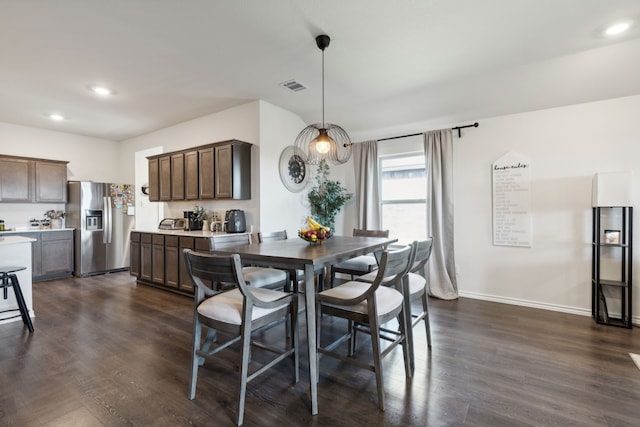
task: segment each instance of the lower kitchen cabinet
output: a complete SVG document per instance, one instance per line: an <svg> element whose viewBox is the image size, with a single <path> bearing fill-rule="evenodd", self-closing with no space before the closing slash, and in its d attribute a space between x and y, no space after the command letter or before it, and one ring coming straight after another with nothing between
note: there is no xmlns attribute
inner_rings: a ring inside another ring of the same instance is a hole
<svg viewBox="0 0 640 427"><path fill-rule="evenodd" d="M39 231L20 233L11 235L17 235L35 239L32 243L32 281L36 282L72 276L74 265L74 249L73 230L61 230L59 231Z"/></svg>
<svg viewBox="0 0 640 427"><path fill-rule="evenodd" d="M131 274L137 276L139 283L151 285L186 295L193 295L194 285L188 273L183 254L184 249L208 252L210 248L209 238L200 237L180 236L156 233L132 232L130 241L132 261ZM136 265L135 259L139 259Z"/></svg>
<svg viewBox="0 0 640 427"><path fill-rule="evenodd" d="M74 243L72 230L65 231L45 232L41 232L41 276L42 280L50 278L70 276L74 268Z"/></svg>
<svg viewBox="0 0 640 427"><path fill-rule="evenodd" d="M152 281L159 284L165 284L165 276L164 272L165 266L165 258L164 235L152 235Z"/></svg>
<svg viewBox="0 0 640 427"><path fill-rule="evenodd" d="M141 253L140 240L140 232L132 232L130 238L130 274L134 276L139 276L140 274Z"/></svg>
<svg viewBox="0 0 640 427"><path fill-rule="evenodd" d="M141 253L140 258L141 262L140 269L140 274L139 279L150 281L152 281L152 234L143 233L141 234L140 253Z"/></svg>

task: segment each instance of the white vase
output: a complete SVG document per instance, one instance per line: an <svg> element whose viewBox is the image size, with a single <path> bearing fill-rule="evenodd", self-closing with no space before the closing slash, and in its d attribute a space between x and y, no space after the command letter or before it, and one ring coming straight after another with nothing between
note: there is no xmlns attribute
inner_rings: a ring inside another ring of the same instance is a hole
<svg viewBox="0 0 640 427"><path fill-rule="evenodd" d="M51 219L51 228L54 229L61 229L62 227L62 219L58 218L59 219Z"/></svg>

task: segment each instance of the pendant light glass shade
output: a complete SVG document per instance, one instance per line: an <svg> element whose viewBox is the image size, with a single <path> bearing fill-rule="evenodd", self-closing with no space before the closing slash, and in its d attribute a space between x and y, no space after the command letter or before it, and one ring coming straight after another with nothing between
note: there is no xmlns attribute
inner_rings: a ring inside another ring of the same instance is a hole
<svg viewBox="0 0 640 427"><path fill-rule="evenodd" d="M294 148L295 154L299 156L308 164L315 165L324 160L329 164L335 165L344 163L348 161L351 155L352 145L351 141L346 131L338 125L328 123L324 123L324 49L329 46L330 38L326 35L321 35L316 37L317 46L322 50L322 116L323 122L310 125L303 129L298 135L295 141Z"/></svg>

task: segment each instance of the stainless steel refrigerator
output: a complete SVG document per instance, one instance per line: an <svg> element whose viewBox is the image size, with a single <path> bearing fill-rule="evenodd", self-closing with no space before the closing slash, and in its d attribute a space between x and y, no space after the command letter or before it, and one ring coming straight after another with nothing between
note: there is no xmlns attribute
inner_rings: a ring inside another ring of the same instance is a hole
<svg viewBox="0 0 640 427"><path fill-rule="evenodd" d="M128 269L130 265L130 233L135 224L134 207L134 186L127 184L102 183L75 181L69 181L66 226L75 228L75 264L74 275L81 277Z"/></svg>

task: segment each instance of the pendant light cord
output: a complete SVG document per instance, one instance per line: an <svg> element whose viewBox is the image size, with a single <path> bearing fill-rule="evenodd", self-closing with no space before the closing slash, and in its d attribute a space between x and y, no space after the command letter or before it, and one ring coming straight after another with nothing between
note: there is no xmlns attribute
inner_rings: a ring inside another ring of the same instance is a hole
<svg viewBox="0 0 640 427"><path fill-rule="evenodd" d="M325 106L324 108L325 102L325 91L324 84L325 80L324 71L324 49L322 49L322 128L325 128Z"/></svg>

